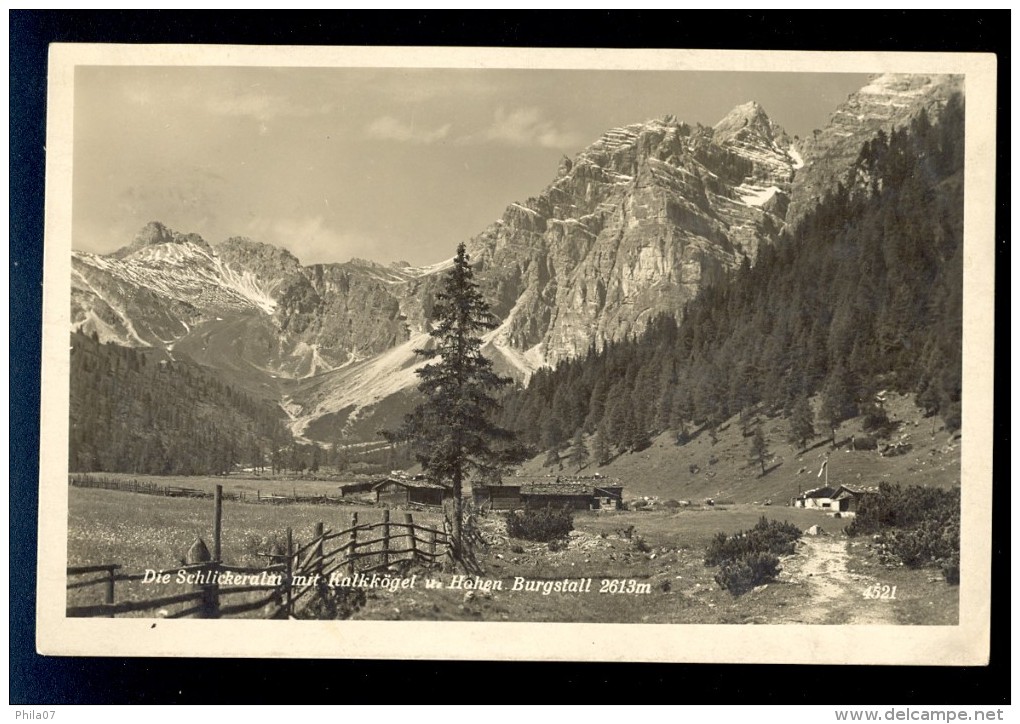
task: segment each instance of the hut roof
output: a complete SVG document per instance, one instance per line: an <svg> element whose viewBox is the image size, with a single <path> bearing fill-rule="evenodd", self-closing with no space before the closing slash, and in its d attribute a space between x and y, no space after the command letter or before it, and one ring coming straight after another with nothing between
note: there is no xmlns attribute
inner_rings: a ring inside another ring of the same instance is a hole
<svg viewBox="0 0 1020 724"><path fill-rule="evenodd" d="M842 484L834 493L834 498L840 498L847 497L866 495L869 491L863 488L853 488Z"/></svg>
<svg viewBox="0 0 1020 724"><path fill-rule="evenodd" d="M521 493L525 495L561 495L592 496L594 493L594 487L590 485L582 485L574 483L554 482L540 482L525 484L521 486Z"/></svg>
<svg viewBox="0 0 1020 724"><path fill-rule="evenodd" d="M802 494L801 498L831 498L837 490L830 487L821 487L806 491Z"/></svg>
<svg viewBox="0 0 1020 724"><path fill-rule="evenodd" d="M380 480L373 485L373 489L379 487L387 483L394 483L409 488L445 489L445 487L422 478L414 477L391 477Z"/></svg>

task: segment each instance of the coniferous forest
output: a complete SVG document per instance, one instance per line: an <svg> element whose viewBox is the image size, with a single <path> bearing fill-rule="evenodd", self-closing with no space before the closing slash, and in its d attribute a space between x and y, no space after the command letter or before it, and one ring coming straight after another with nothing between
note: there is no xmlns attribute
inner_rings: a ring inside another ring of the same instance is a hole
<svg viewBox="0 0 1020 724"><path fill-rule="evenodd" d="M279 407L254 399L222 382L215 373L185 359L172 359L163 351L134 349L100 342L96 338L72 333L69 450L69 469L73 471L113 471L158 474L217 474L231 469L235 464L263 468L271 458L271 452L291 439L283 424L283 414Z"/></svg>
<svg viewBox="0 0 1020 724"><path fill-rule="evenodd" d="M680 442L696 428L711 431L724 420L758 407L793 418L804 414L809 396L821 396L817 419L821 432L861 413L878 422L883 414L874 397L882 389L913 393L928 415L939 415L949 430L960 428L962 304L964 116L962 97L954 96L934 125L923 113L906 128L880 135L862 148L853 175L778 243L762 247L754 266L746 262L721 283L707 288L682 311L681 321L667 315L653 319L642 334L536 373L527 387L504 395L501 424L516 430L533 447L555 451L583 433L591 434L591 458L604 463L613 453L643 448L653 434L674 428Z"/></svg>

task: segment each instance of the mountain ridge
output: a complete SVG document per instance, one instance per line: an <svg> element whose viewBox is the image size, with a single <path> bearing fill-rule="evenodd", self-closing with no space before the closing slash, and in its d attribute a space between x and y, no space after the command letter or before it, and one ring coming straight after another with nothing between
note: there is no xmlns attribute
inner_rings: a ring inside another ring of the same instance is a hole
<svg viewBox="0 0 1020 724"><path fill-rule="evenodd" d="M936 116L946 94L958 81L878 76L835 110L829 125L811 139L792 139L754 101L736 107L711 128L683 123L670 116L608 130L574 157L561 160L552 182L535 197L509 204L500 218L467 242L479 282L501 324L483 340L499 371L525 382L537 369L636 334L658 313L678 314L701 290L754 259L822 195L844 181L859 148L886 124L903 124L923 108ZM153 221L128 246L106 256L74 251L72 262L72 328L124 345L175 348L201 363L257 378L247 389L279 390L280 380L293 382L282 400L299 438L313 420L351 406L369 406L385 394L414 385L414 346L427 337L432 301L449 260L425 267L361 260L304 266L292 253L270 244L235 236L212 246L196 234L181 234Z"/></svg>

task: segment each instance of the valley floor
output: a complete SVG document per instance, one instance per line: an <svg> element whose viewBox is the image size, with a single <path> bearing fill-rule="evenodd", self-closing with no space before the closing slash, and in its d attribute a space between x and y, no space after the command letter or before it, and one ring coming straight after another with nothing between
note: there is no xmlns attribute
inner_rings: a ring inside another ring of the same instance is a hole
<svg viewBox="0 0 1020 724"><path fill-rule="evenodd" d="M526 621L721 624L901 624L956 625L959 614L958 588L945 583L939 570L891 568L879 563L867 542L848 538L842 532L843 521L812 511L744 505L673 513L579 514L565 550L550 552L548 545L507 540L501 522L483 519L480 527L493 544L480 559L480 579L503 589L449 588L456 573L436 574L444 589L370 593L367 605L354 616L359 619ZM737 598L720 588L713 578L717 570L703 565L704 546L716 531L731 533L750 527L764 513L776 519L788 519L803 528L818 523L826 532L801 539L795 555L784 558L779 579ZM579 593L512 590L518 578L539 583L591 578L590 590ZM616 582L622 593L599 592Z"/></svg>
<svg viewBox="0 0 1020 724"><path fill-rule="evenodd" d="M959 615L958 587L946 585L938 569L913 570L881 564L869 538L847 538L841 530L850 520L832 518L819 511L738 503L676 510L579 512L566 543L554 546L507 538L504 516L491 513L478 518L478 530L488 546L477 550L479 586L471 587L476 579L460 570L418 571L417 586L394 591L378 588L368 590L365 604L352 618L364 620L414 620L722 624L887 624L956 625ZM70 565L121 564L127 572L174 566L197 536L209 536L211 501L135 494L131 492L70 488L68 560ZM751 528L762 516L789 521L804 530L818 524L824 532L802 538L794 555L784 558L778 580L736 598L715 583L716 569L703 565L705 546L719 532L730 534ZM283 506L225 502L222 534L225 563L259 566L265 560L257 554L281 539L287 527L292 527L298 544L309 539L313 525L324 520L328 529L345 524L353 510L360 510L362 521L379 520L382 508L293 504ZM117 600L151 597L151 587L125 583L118 587ZM93 603L82 590L69 591L69 605ZM438 512L415 513L415 519L438 525ZM443 583L441 588L425 588L425 577ZM568 583L556 592L556 582Z"/></svg>

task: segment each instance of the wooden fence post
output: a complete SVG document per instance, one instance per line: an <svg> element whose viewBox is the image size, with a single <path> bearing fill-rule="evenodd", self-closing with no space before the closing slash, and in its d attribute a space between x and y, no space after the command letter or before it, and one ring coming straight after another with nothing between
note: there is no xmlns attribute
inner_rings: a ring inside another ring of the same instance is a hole
<svg viewBox="0 0 1020 724"><path fill-rule="evenodd" d="M313 536L318 541L315 547L313 562L313 573L320 578L323 568L323 555L324 549L323 545L324 525L321 521L314 525Z"/></svg>
<svg viewBox="0 0 1020 724"><path fill-rule="evenodd" d="M382 553L383 565L385 566L389 564L390 560L389 550L390 548L390 512L389 508L385 508L382 512L383 517L382 522L383 537L382 542L383 549Z"/></svg>
<svg viewBox="0 0 1020 724"><path fill-rule="evenodd" d="M215 485L214 500L213 543L212 559L217 562L222 562L221 536L222 526L222 496L223 490L222 485Z"/></svg>
<svg viewBox="0 0 1020 724"><path fill-rule="evenodd" d="M431 564L435 562L436 548L436 532L434 529L430 529L428 533L428 541L429 563Z"/></svg>
<svg viewBox="0 0 1020 724"><path fill-rule="evenodd" d="M410 513L404 513L404 522L407 532L407 537L409 541L410 556L410 560L414 561L417 557L416 535L413 520L413 515Z"/></svg>
<svg viewBox="0 0 1020 724"><path fill-rule="evenodd" d="M286 585L285 612L288 617L292 614L293 598L293 591L292 582L294 563L294 555L293 532L289 526L286 530Z"/></svg>
<svg viewBox="0 0 1020 724"><path fill-rule="evenodd" d="M355 571L355 560L354 556L356 552L358 533L357 529L358 523L358 512L352 512L351 517L351 523L350 538L348 546L348 562L347 567L348 575L353 575Z"/></svg>
<svg viewBox="0 0 1020 724"><path fill-rule="evenodd" d="M107 569L107 578L105 586L105 603L111 605L115 603L115 575L116 567L112 566ZM108 617L113 618L114 614L110 613Z"/></svg>
<svg viewBox="0 0 1020 724"><path fill-rule="evenodd" d="M197 538L186 554L185 561L186 565L205 564L197 573L201 574L210 574L216 571L218 567L216 561L211 560L211 555L205 543L201 538ZM219 618L219 607L218 584L214 583L200 583L195 584L194 588L202 590L201 607L197 617L201 618Z"/></svg>
<svg viewBox="0 0 1020 724"><path fill-rule="evenodd" d="M453 554L453 547L451 543L451 527L449 522L444 515L443 526L443 531L446 557L447 555L452 561L456 561Z"/></svg>

